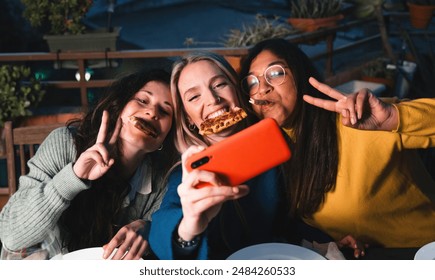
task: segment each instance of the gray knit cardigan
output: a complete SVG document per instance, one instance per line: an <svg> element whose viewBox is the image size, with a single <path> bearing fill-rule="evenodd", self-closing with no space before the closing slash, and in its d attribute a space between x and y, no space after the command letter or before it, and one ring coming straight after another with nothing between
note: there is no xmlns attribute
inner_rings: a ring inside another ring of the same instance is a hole
<svg viewBox="0 0 435 280"><path fill-rule="evenodd" d="M42 143L34 157L28 161L29 173L19 178L19 186L17 191L9 200L0 213L0 239L4 247L10 250L16 251L42 242L48 238L55 238L59 244L60 240L58 222L61 215L69 206L71 201L78 193L91 187L76 176L72 167L77 156L72 133L66 126L55 130ZM137 211L128 211L132 213L140 213L138 217L130 217L131 220L141 219L151 221L151 214L158 209L165 191L163 187L158 188L154 186L150 194L144 195L137 193L133 206Z"/></svg>

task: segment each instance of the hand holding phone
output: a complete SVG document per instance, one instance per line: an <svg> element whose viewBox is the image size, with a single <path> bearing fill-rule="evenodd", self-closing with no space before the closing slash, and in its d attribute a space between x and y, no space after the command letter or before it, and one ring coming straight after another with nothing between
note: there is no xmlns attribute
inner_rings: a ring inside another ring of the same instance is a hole
<svg viewBox="0 0 435 280"><path fill-rule="evenodd" d="M282 131L274 119L267 118L213 145L198 153L193 155L186 160L186 168L189 172L195 169L205 170L214 172L221 176L232 186L238 185L290 159L291 152ZM198 188L211 185L205 182L195 186Z"/></svg>

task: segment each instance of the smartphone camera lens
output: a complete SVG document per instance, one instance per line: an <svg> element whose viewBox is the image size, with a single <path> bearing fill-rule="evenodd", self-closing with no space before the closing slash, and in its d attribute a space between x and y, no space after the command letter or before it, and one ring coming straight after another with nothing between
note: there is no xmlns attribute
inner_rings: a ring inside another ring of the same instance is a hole
<svg viewBox="0 0 435 280"><path fill-rule="evenodd" d="M194 161L191 165L192 168L194 169L199 167L207 163L208 161L209 163L210 158L208 156L204 156L206 157L201 158L198 160Z"/></svg>

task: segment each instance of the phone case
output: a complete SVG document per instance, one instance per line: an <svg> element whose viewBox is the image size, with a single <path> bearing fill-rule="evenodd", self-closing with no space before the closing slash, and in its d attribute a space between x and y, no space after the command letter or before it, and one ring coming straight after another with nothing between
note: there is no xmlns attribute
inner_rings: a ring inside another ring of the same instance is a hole
<svg viewBox="0 0 435 280"><path fill-rule="evenodd" d="M214 172L224 177L231 186L238 185L290 159L291 152L282 131L274 119L267 118L233 135L228 138L209 147L199 153L192 155L186 162L186 167L189 172L195 169L205 170ZM208 183L201 183L195 187L203 187L209 185Z"/></svg>

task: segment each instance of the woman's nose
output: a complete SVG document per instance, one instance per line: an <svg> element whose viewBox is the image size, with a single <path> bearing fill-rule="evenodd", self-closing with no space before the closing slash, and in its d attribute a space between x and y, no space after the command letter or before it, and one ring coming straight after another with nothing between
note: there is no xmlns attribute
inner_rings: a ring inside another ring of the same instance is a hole
<svg viewBox="0 0 435 280"><path fill-rule="evenodd" d="M147 108L146 109L145 114L148 116L152 119L158 120L156 119L158 119L157 108L156 110L155 106L151 106Z"/></svg>
<svg viewBox="0 0 435 280"><path fill-rule="evenodd" d="M260 95L265 95L269 93L273 90L273 88L266 80L264 76L260 76L262 77L258 77L259 82L259 86L257 94L258 93Z"/></svg>
<svg viewBox="0 0 435 280"><path fill-rule="evenodd" d="M221 100L221 99L218 95L213 92L209 92L211 93L207 96L207 105L213 105L218 104Z"/></svg>

